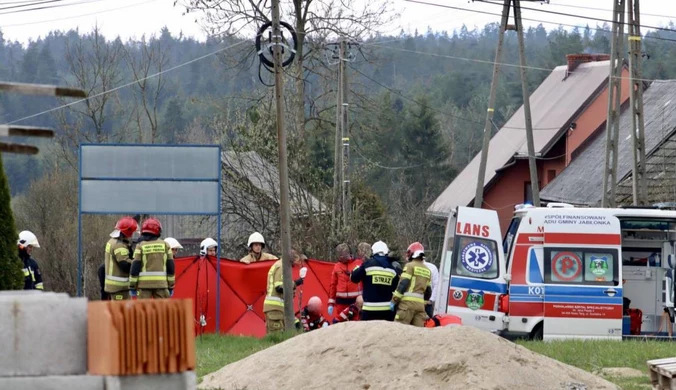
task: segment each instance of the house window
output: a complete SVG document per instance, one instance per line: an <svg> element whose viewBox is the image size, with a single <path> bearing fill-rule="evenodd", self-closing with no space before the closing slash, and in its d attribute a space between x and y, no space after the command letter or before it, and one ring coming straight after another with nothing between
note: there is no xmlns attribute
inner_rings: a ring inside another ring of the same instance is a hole
<svg viewBox="0 0 676 390"><path fill-rule="evenodd" d="M619 263L617 250L611 249L587 248L570 248L558 247L558 248L545 248L545 282L549 284L599 285L602 286L615 286L619 285Z"/></svg>

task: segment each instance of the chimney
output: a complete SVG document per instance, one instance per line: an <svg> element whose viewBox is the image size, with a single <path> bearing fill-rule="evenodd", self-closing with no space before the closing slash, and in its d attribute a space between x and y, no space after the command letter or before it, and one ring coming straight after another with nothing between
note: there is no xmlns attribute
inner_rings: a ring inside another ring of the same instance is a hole
<svg viewBox="0 0 676 390"><path fill-rule="evenodd" d="M566 79L580 64L584 63L602 61L606 61L610 60L610 54L600 54L582 53L579 54L570 54L566 55L567 61L567 66Z"/></svg>

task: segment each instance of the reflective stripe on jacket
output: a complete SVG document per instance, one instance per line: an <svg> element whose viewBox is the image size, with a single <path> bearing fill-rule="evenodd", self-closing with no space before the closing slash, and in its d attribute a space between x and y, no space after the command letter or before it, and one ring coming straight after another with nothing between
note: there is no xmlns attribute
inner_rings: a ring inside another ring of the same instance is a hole
<svg viewBox="0 0 676 390"><path fill-rule="evenodd" d="M130 246L127 241L116 238L112 238L106 243L104 264L105 268L105 274L104 291L108 293L116 293L121 291L125 291L129 289L129 270L131 266L132 259L130 257ZM122 269L124 267L126 271Z"/></svg>
<svg viewBox="0 0 676 390"><path fill-rule="evenodd" d="M357 267L362 265L362 261L358 259L353 259L343 263L342 261L335 264L332 272L330 285L328 305L343 304L351 304L355 302L357 296L362 295L362 283L353 283L350 279L351 271Z"/></svg>
<svg viewBox="0 0 676 390"><path fill-rule="evenodd" d="M129 284L131 289L173 289L175 281L173 255L170 247L165 241L157 237L155 239L138 243L134 252L134 258L131 271Z"/></svg>

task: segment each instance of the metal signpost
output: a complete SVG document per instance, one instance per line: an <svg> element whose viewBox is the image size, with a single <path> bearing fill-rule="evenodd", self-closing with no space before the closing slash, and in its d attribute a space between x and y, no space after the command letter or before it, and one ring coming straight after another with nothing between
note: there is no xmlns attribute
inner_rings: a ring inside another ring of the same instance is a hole
<svg viewBox="0 0 676 390"><path fill-rule="evenodd" d="M82 266L82 214L116 214L127 215L142 214L165 215L204 215L217 216L217 238L219 249L221 245L221 145L168 145L146 144L80 144L79 153L78 255L78 268L77 295L82 296L83 271ZM216 329L220 334L220 283L216 283ZM220 280L220 255L217 260L217 280Z"/></svg>

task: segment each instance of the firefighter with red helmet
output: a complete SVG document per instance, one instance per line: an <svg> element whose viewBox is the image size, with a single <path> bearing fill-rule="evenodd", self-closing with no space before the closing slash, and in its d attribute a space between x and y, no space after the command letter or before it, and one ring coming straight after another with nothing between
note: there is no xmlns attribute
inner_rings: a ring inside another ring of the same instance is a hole
<svg viewBox="0 0 676 390"><path fill-rule="evenodd" d="M410 245L407 250L407 257L409 261L404 267L398 286L393 294L391 306L392 309L398 305L395 318L395 321L405 324L411 324L422 328L429 317L425 310L425 302L430 299L432 290L431 277L431 272L427 266L423 263L424 255L424 248L421 243L415 242Z"/></svg>
<svg viewBox="0 0 676 390"><path fill-rule="evenodd" d="M168 298L172 295L175 281L175 270L172 250L169 244L160 238L162 227L160 221L154 218L147 218L142 225L142 234L136 246L130 274L129 286L134 297L138 289L138 297L142 299L147 298Z"/></svg>
<svg viewBox="0 0 676 390"><path fill-rule="evenodd" d="M102 299L106 298L114 300L122 300L129 299L130 295L129 288L129 276L132 264L131 245L131 238L138 227L137 221L128 215L118 220L112 233L110 233L110 238L106 244L103 268L104 268L103 289Z"/></svg>
<svg viewBox="0 0 676 390"><path fill-rule="evenodd" d="M312 296L308 301L308 305L301 309L300 314L300 321L304 332L308 332L320 328L330 326L327 320L322 316L323 304L321 300L318 296Z"/></svg>
<svg viewBox="0 0 676 390"><path fill-rule="evenodd" d="M334 266L331 277L328 305L328 313L331 317L334 312L334 305L336 313L340 313L356 302L356 298L362 294L362 283L353 283L350 279L351 271L362 264L361 260L353 258L350 248L347 243L341 243L336 248L336 252L338 256L338 261Z"/></svg>
<svg viewBox="0 0 676 390"><path fill-rule="evenodd" d="M357 298L355 303L351 305L346 308L336 316L333 320L333 324L340 322L355 321L359 320L360 313L363 306L363 298L360 294Z"/></svg>

